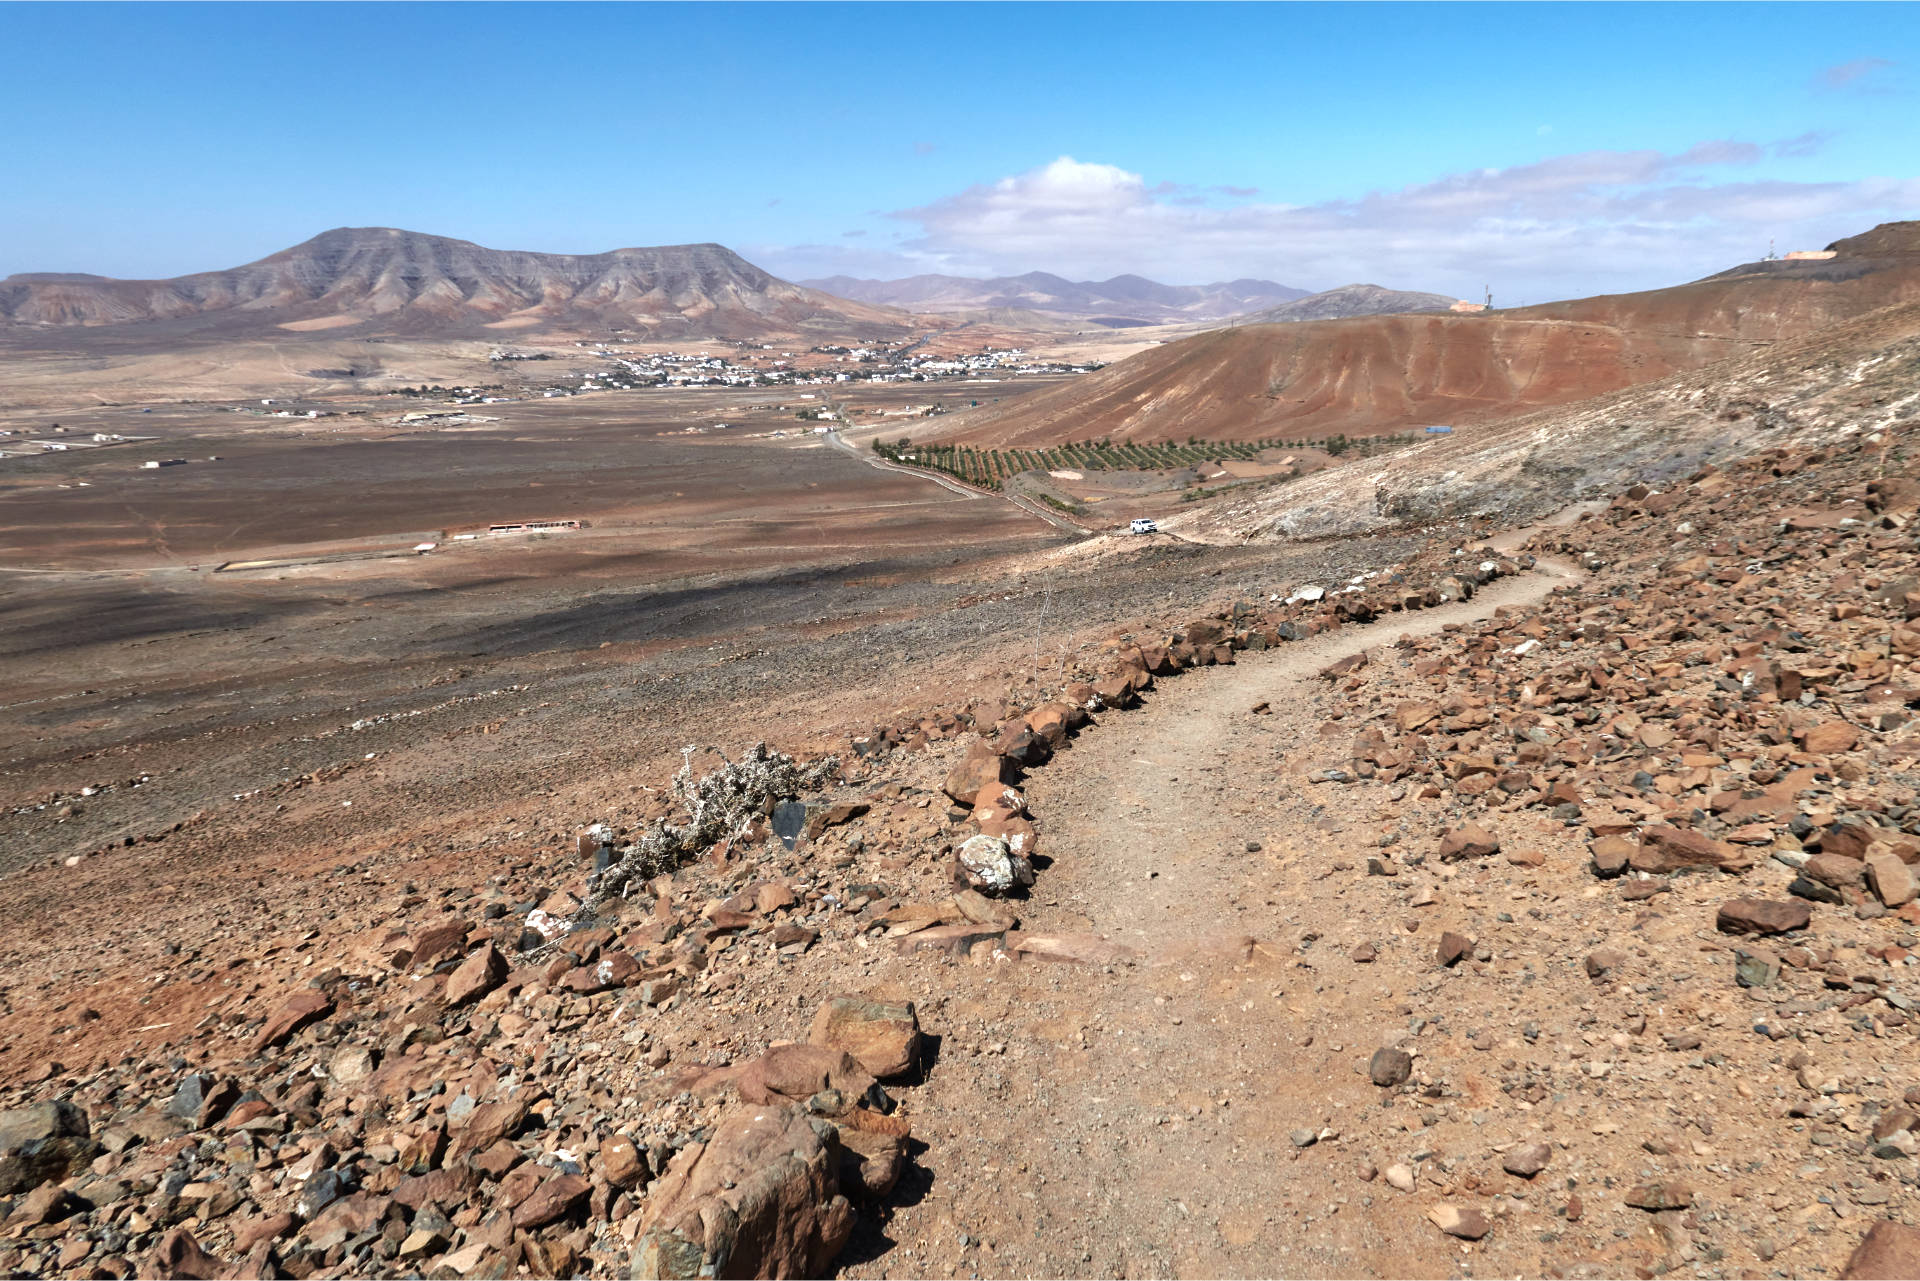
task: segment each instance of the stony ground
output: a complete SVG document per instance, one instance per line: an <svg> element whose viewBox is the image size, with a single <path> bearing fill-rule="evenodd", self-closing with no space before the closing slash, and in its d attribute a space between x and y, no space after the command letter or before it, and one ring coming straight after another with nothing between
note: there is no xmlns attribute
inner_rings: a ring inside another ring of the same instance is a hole
<svg viewBox="0 0 1920 1281"><path fill-rule="evenodd" d="M1483 549L1440 539L1376 576L1310 593L1234 596L1073 637L962 691L926 690L840 745L841 771L818 792L778 777L780 763L689 766L728 837L665 876L638 854L681 838L684 813L662 792L611 797L576 847L542 839L393 862L370 850L337 864L333 912L288 919L263 877L253 910L155 960L147 1006L167 1050L93 1056L90 1007L36 960L39 990L10 992L11 1111L0 1122L1 1269L39 1275L741 1275L841 1271L849 1275L1914 1275L1916 1198L1915 837L1916 471L1910 444L1891 436L1826 452L1763 455Z"/></svg>

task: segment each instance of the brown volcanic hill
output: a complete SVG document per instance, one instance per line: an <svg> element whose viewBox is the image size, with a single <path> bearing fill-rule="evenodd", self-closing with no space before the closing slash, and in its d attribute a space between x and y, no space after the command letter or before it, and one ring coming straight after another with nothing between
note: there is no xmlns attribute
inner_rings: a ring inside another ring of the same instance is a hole
<svg viewBox="0 0 1920 1281"><path fill-rule="evenodd" d="M1245 439L1377 434L1430 424L1469 425L1571 403L1672 375L1902 302L1920 300L1920 259L1912 224L1891 224L1835 244L1833 259L1753 264L1673 288L1481 314L1399 315L1232 328L1169 343L1045 392L947 419L942 438L992 445L1044 445L1106 436L1118 439Z"/></svg>
<svg viewBox="0 0 1920 1281"><path fill-rule="evenodd" d="M1828 259L1780 259L1744 264L1690 283L1659 290L1543 304L1500 314L1601 324L1690 335L1713 334L1755 343L1797 338L1834 323L1920 297L1920 222L1885 223L1863 234L1834 242L1827 249L1836 255Z"/></svg>
<svg viewBox="0 0 1920 1281"><path fill-rule="evenodd" d="M1103 437L1119 439L1249 439L1381 433L1413 425L1509 415L1519 409L1567 402L1674 372L1740 348L1726 341L1639 334L1598 324L1458 315L1394 315L1334 320L1233 327L1157 347L1055 388L989 410L971 411L942 437L979 444L1032 446Z"/></svg>
<svg viewBox="0 0 1920 1281"><path fill-rule="evenodd" d="M639 326L665 337L703 337L830 329L837 332L901 330L911 323L905 312L847 301L775 278L717 243L624 249L589 256L491 250L470 242L387 228L341 228L245 266L151 282L43 272L0 280L0 323L27 326L114 326L198 318L226 330L291 325L304 329L359 325L403 333L456 333L496 327Z"/></svg>
<svg viewBox="0 0 1920 1281"><path fill-rule="evenodd" d="M1392 456L1390 465L1367 461L1322 472L1297 482L1170 520L1168 526L1191 540L1226 543L1348 536L1486 514L1515 524L1639 480L1666 490L1699 467L1775 447L1808 448L1837 438L1863 437L1908 423L1920 401L1920 300L1884 308L1810 334L1579 404L1546 409L1450 436L1438 436Z"/></svg>

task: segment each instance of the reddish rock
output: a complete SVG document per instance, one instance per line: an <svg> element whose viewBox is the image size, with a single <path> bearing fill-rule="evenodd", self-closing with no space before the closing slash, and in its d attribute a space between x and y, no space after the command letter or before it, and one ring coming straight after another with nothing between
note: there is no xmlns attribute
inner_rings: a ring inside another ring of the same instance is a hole
<svg viewBox="0 0 1920 1281"><path fill-rule="evenodd" d="M1589 844L1593 869L1596 875L1604 879L1610 879L1622 875L1640 848L1639 843L1620 835L1599 836Z"/></svg>
<svg viewBox="0 0 1920 1281"><path fill-rule="evenodd" d="M409 966L423 968L429 967L448 957L463 954L471 929L470 923L462 918L428 927L413 935L405 952L408 959L400 964L401 969Z"/></svg>
<svg viewBox="0 0 1920 1281"><path fill-rule="evenodd" d="M1437 962L1444 967L1451 967L1472 953L1474 946L1474 940L1452 931L1447 931L1442 934L1437 946Z"/></svg>
<svg viewBox="0 0 1920 1281"><path fill-rule="evenodd" d="M1502 1167L1505 1171L1516 1176L1530 1179L1545 1169L1551 1158L1552 1148L1547 1142L1538 1142L1513 1149L1507 1154Z"/></svg>
<svg viewBox="0 0 1920 1281"><path fill-rule="evenodd" d="M1008 762L986 740L977 738L969 746L966 756L950 771L943 785L943 791L958 804L971 807L981 790L1007 782Z"/></svg>
<svg viewBox="0 0 1920 1281"><path fill-rule="evenodd" d="M1753 865L1756 856L1728 843L1712 839L1696 831L1663 826L1643 828L1640 845L1630 858L1630 866L1639 871L1651 873L1666 873L1697 867L1711 867L1729 871L1742 870Z"/></svg>
<svg viewBox="0 0 1920 1281"><path fill-rule="evenodd" d="M736 1277L820 1276L847 1242L855 1223L852 1207L839 1188L843 1156L837 1130L798 1107L729 1108L706 1143L684 1148L650 1192L632 1251L631 1276L641 1281L713 1275Z"/></svg>
<svg viewBox="0 0 1920 1281"><path fill-rule="evenodd" d="M464 1127L457 1131L453 1150L448 1159L465 1154L485 1151L499 1141L515 1134L525 1122L529 1109L526 1095L524 1090L517 1096L480 1105L471 1112Z"/></svg>
<svg viewBox="0 0 1920 1281"><path fill-rule="evenodd" d="M592 1189L591 1181L581 1175L561 1174L544 1182L512 1210L512 1222L516 1229L533 1230L564 1218L585 1202Z"/></svg>
<svg viewBox="0 0 1920 1281"><path fill-rule="evenodd" d="M444 1002L450 1007L458 1007L482 998L506 980L510 968L506 960L490 942L474 952L448 977Z"/></svg>
<svg viewBox="0 0 1920 1281"><path fill-rule="evenodd" d="M168 1281L213 1281L226 1275L227 1265L203 1250L190 1232L183 1228L175 1228L165 1234L156 1247L144 1274Z"/></svg>
<svg viewBox="0 0 1920 1281"><path fill-rule="evenodd" d="M812 1044L847 1053L868 1072L880 1080L909 1074L918 1066L920 1031L913 1003L889 1004L849 995L830 998L817 1012L808 1037Z"/></svg>
<svg viewBox="0 0 1920 1281"><path fill-rule="evenodd" d="M1584 967L1589 977L1596 980L1610 976L1627 962L1627 954L1619 948L1602 948L1591 953L1585 958Z"/></svg>
<svg viewBox="0 0 1920 1281"><path fill-rule="evenodd" d="M1441 842L1438 853L1442 861L1454 861L1471 857L1485 857L1499 852L1500 844L1498 838L1478 824L1470 823L1447 834Z"/></svg>
<svg viewBox="0 0 1920 1281"><path fill-rule="evenodd" d="M1847 722L1830 721L1811 727L1805 732L1802 743L1803 750L1812 755L1828 755L1852 750L1859 738L1858 730Z"/></svg>
<svg viewBox="0 0 1920 1281"><path fill-rule="evenodd" d="M1913 870L1896 855L1889 846L1876 846L1869 849L1864 861L1867 882L1884 905L1890 908L1898 907L1916 898L1916 881Z"/></svg>
<svg viewBox="0 0 1920 1281"><path fill-rule="evenodd" d="M608 1182L615 1187L624 1189L633 1187L645 1181L647 1168L643 1154L629 1137L617 1134L602 1143L597 1156L599 1170Z"/></svg>
<svg viewBox="0 0 1920 1281"><path fill-rule="evenodd" d="M875 1081L849 1054L822 1046L795 1044L774 1047L756 1059L724 1075L734 1083L742 1099L751 1104L771 1104L787 1101L802 1103L824 1090L837 1089L850 1104L864 1097Z"/></svg>
<svg viewBox="0 0 1920 1281"><path fill-rule="evenodd" d="M1722 903L1716 917L1716 927L1720 932L1739 935L1769 935L1807 928L1810 921L1810 906L1803 900L1768 900L1749 898L1738 898Z"/></svg>
<svg viewBox="0 0 1920 1281"><path fill-rule="evenodd" d="M333 1001L320 991L309 990L295 994L268 1018L252 1042L251 1052L258 1055L262 1050L280 1045L297 1031L331 1014L334 1009Z"/></svg>
<svg viewBox="0 0 1920 1281"><path fill-rule="evenodd" d="M1891 1220L1883 1220L1874 1224L1851 1254L1841 1274L1843 1281L1907 1281L1920 1276L1920 1230Z"/></svg>
<svg viewBox="0 0 1920 1281"><path fill-rule="evenodd" d="M1426 1215L1433 1224L1448 1235L1467 1240L1480 1240L1490 1231L1490 1222L1482 1212L1476 1209L1445 1204L1433 1206Z"/></svg>
<svg viewBox="0 0 1920 1281"><path fill-rule="evenodd" d="M1635 1186L1625 1194L1623 1199L1627 1205L1651 1212L1685 1209L1692 1205L1692 1194L1689 1186L1677 1181L1643 1183Z"/></svg>

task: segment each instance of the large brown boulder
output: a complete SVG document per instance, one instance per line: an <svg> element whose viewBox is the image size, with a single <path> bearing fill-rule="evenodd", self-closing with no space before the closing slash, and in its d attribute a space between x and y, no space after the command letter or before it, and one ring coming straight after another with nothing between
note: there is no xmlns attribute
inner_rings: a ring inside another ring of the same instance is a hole
<svg viewBox="0 0 1920 1281"><path fill-rule="evenodd" d="M1897 908L1915 898L1920 888L1912 871L1888 845L1877 845L1868 851L1865 863L1867 881L1883 904L1890 908Z"/></svg>
<svg viewBox="0 0 1920 1281"><path fill-rule="evenodd" d="M729 1071L727 1076L745 1102L755 1104L805 1103L814 1096L828 1090L837 1091L849 1107L865 1096L875 1086L875 1078L844 1050L821 1045L793 1044L773 1047L758 1058Z"/></svg>
<svg viewBox="0 0 1920 1281"><path fill-rule="evenodd" d="M1726 871L1744 870L1754 864L1756 855L1725 842L1710 838L1697 831L1666 826L1652 826L1642 830L1640 847L1630 856L1630 864L1635 870L1650 873L1665 873L1700 867L1711 867Z"/></svg>
<svg viewBox="0 0 1920 1281"><path fill-rule="evenodd" d="M1008 761L984 739L976 738L969 746L966 756L950 771L943 785L943 791L958 804L971 807L981 790L1008 782Z"/></svg>
<svg viewBox="0 0 1920 1281"><path fill-rule="evenodd" d="M1883 1220L1874 1224L1853 1252L1841 1274L1843 1281L1902 1281L1920 1276L1920 1230L1891 1220Z"/></svg>
<svg viewBox="0 0 1920 1281"><path fill-rule="evenodd" d="M88 1118L77 1106L64 1101L52 1100L0 1112L0 1196L16 1196L49 1181L64 1179L87 1164L100 1149L91 1139Z"/></svg>
<svg viewBox="0 0 1920 1281"><path fill-rule="evenodd" d="M829 999L818 1011L808 1036L811 1044L845 1053L876 1078L885 1079L906 1075L918 1067L920 1032L913 1003L891 1004L853 996L840 996Z"/></svg>
<svg viewBox="0 0 1920 1281"><path fill-rule="evenodd" d="M1447 833L1439 845L1438 855L1442 861L1451 862L1473 857L1485 857L1499 852L1501 846L1497 837L1478 824L1468 823L1460 828Z"/></svg>
<svg viewBox="0 0 1920 1281"><path fill-rule="evenodd" d="M1721 904L1716 917L1716 927L1722 933L1764 935L1783 933L1806 928L1810 921L1810 907L1802 900L1774 900L1750 898L1736 898Z"/></svg>
<svg viewBox="0 0 1920 1281"><path fill-rule="evenodd" d="M266 1049L278 1046L298 1031L315 1022L332 1014L334 1007L333 1001L321 991L309 990L294 994L267 1019L252 1042L251 1052L257 1055Z"/></svg>
<svg viewBox="0 0 1920 1281"><path fill-rule="evenodd" d="M798 1107L734 1106L723 1115L710 1140L683 1148L651 1191L632 1254L631 1276L636 1279L809 1277L821 1275L844 1246L854 1226L853 1208L838 1186L844 1157L836 1127Z"/></svg>
<svg viewBox="0 0 1920 1281"><path fill-rule="evenodd" d="M1046 740L1051 748L1057 749L1063 746L1069 735L1088 719L1084 709L1066 701L1057 701L1042 705L1026 716L1025 723L1030 732Z"/></svg>
<svg viewBox="0 0 1920 1281"><path fill-rule="evenodd" d="M446 1004L450 1007L458 1007L480 999L504 982L509 974L508 962L490 942L473 952L449 977L445 993Z"/></svg>

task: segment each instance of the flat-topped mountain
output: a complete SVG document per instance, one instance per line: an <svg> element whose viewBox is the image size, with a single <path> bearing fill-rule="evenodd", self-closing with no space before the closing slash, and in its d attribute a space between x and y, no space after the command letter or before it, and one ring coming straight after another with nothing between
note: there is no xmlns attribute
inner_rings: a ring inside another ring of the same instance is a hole
<svg viewBox="0 0 1920 1281"><path fill-rule="evenodd" d="M837 332L900 329L909 322L903 313L834 297L776 278L717 243L631 248L584 256L490 249L467 241L388 228L340 228L244 266L160 280L124 280L72 273L27 273L0 280L0 324L39 326L115 326L196 319L230 328L283 326L301 330L363 326L413 334L541 327L636 327L664 337L728 336L830 329Z"/></svg>
<svg viewBox="0 0 1920 1281"><path fill-rule="evenodd" d="M1016 310L1113 326L1219 320L1306 297L1309 291L1265 280L1246 279L1191 286L1166 285L1137 275L1120 275L1105 281L1072 281L1043 271L986 279L930 274L888 281L839 276L802 282L831 294L868 303L934 313L959 313Z"/></svg>

